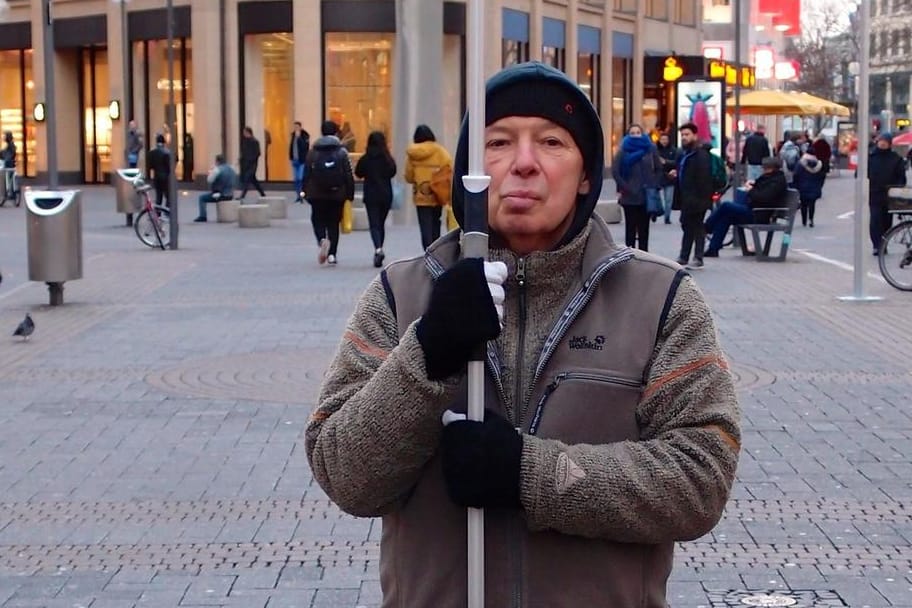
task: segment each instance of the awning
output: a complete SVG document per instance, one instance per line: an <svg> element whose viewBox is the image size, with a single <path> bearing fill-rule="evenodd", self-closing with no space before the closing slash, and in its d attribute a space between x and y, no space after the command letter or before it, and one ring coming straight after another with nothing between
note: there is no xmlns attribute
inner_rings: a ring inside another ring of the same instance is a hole
<svg viewBox="0 0 912 608"><path fill-rule="evenodd" d="M751 115L801 115L805 116L820 115L849 116L850 112L848 108L827 100L803 93L774 90L746 91L740 95L740 113ZM731 115L735 112L734 97L730 96L727 101L726 111Z"/></svg>

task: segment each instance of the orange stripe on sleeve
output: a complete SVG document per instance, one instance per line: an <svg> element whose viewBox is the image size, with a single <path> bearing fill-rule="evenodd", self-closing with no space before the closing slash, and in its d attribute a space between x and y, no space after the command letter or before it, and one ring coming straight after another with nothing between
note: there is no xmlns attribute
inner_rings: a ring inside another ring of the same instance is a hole
<svg viewBox="0 0 912 608"><path fill-rule="evenodd" d="M676 369L661 377L646 388L642 398L645 399L649 397L667 384L682 376L709 365L715 364L722 369L728 369L728 363L722 356L716 355L709 355L682 367Z"/></svg>
<svg viewBox="0 0 912 608"><path fill-rule="evenodd" d="M362 338L350 330L345 332L344 339L348 340L358 351L365 355L385 360L388 356L389 352L370 344Z"/></svg>

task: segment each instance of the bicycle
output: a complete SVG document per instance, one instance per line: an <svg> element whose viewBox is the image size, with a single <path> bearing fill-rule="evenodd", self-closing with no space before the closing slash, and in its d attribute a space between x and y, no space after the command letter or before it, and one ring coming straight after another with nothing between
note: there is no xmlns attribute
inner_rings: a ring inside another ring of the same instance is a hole
<svg viewBox="0 0 912 608"><path fill-rule="evenodd" d="M19 178L14 168L3 168L3 178L5 181L4 195L0 201L0 207L4 206L7 201L13 201L15 207L20 207L22 202L22 192L19 186Z"/></svg>
<svg viewBox="0 0 912 608"><path fill-rule="evenodd" d="M878 253L878 263L882 275L887 282L895 288L904 291L912 291L912 188L889 188L888 193L888 209L891 214L897 215L900 221L886 232L882 240Z"/></svg>
<svg viewBox="0 0 912 608"><path fill-rule="evenodd" d="M140 198L142 209L134 222L134 231L142 243L152 248L158 247L164 251L170 244L170 212L167 207L154 205L150 194L152 186L144 181L140 176L133 180L133 189Z"/></svg>

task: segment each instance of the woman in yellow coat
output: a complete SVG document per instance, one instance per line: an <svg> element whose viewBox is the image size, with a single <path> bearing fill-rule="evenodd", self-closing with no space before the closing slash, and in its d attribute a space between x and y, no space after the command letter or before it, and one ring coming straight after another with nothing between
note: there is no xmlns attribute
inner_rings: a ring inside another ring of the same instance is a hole
<svg viewBox="0 0 912 608"><path fill-rule="evenodd" d="M413 199L416 207L421 235L422 245L424 249L440 237L441 227L441 215L443 207L449 204L450 200L440 201L432 192L430 184L433 175L446 167L452 168L452 158L445 148L436 142L434 134L427 125L418 125L413 136L413 144L409 145L406 151L405 180L413 186Z"/></svg>

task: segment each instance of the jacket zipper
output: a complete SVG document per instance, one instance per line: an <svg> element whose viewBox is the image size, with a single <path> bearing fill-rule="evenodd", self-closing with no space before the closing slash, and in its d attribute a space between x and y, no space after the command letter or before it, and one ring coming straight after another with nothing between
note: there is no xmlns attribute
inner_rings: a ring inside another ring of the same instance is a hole
<svg viewBox="0 0 912 608"><path fill-rule="evenodd" d="M518 286L519 322L519 337L516 360L515 373L515 391L513 401L512 424L520 430L523 405L522 379L523 373L523 358L526 328L526 289L525 258L521 257L517 260L516 278ZM522 603L522 549L521 545L522 537L519 519L515 518L513 525L514 572L513 595L513 608L520 608Z"/></svg>
<svg viewBox="0 0 912 608"><path fill-rule="evenodd" d="M548 385L543 394L536 407L530 426L529 435L536 435L541 421L546 403L552 394L564 380L585 380L628 387L631 388L642 389L642 383L636 380L625 378L580 372L565 372L556 376L554 380Z"/></svg>

